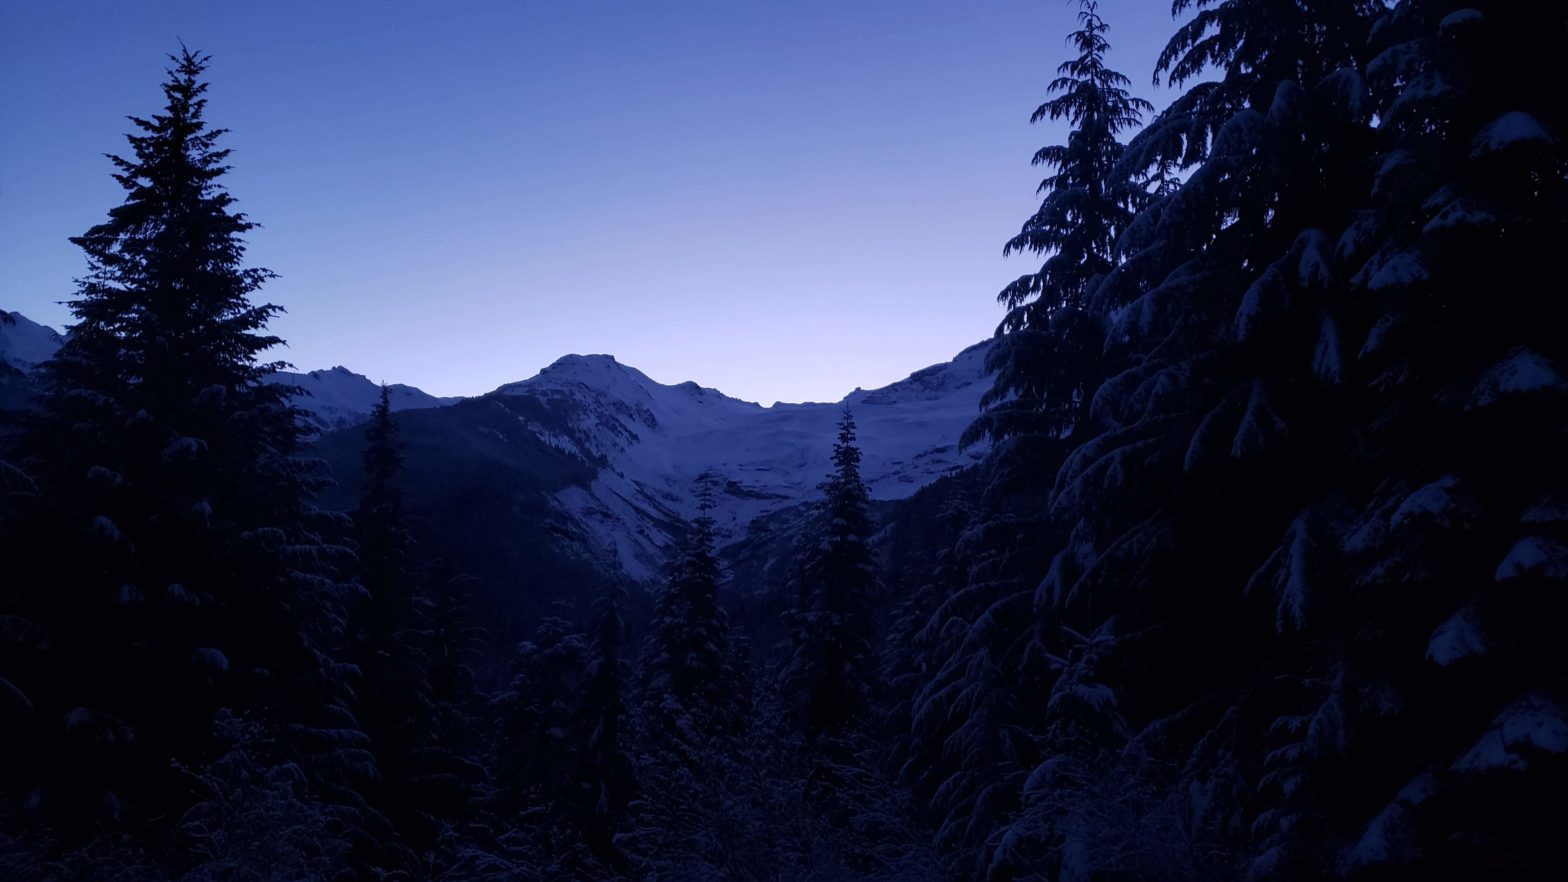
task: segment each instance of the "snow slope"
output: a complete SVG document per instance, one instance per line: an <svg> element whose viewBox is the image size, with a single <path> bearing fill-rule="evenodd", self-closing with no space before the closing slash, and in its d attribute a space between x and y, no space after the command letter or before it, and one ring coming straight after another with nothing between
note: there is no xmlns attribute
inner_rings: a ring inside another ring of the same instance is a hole
<svg viewBox="0 0 1568 882"><path fill-rule="evenodd" d="M7 322L0 319L0 362L24 372L30 371L39 364L51 357L64 341L62 336L51 328L36 323L17 312L4 313L13 321Z"/></svg>
<svg viewBox="0 0 1568 882"><path fill-rule="evenodd" d="M846 407L854 413L864 457L862 471L874 499L901 499L940 476L979 459L982 450L958 451L958 438L978 412L979 399L987 387L982 368L987 343L962 351L952 362L932 366L879 390L857 390L838 403L777 404L765 408L692 383L664 385L606 355L566 355L530 379L500 387L494 395L531 397L540 405L529 411L548 415L526 426L538 437L598 467L593 483L558 491L556 503L629 577L646 580L658 574L673 527L693 513L690 485L702 471L712 469L723 487L715 514L722 532L731 540L742 538L748 526L759 517L811 501L827 472L836 426Z"/></svg>
<svg viewBox="0 0 1568 882"><path fill-rule="evenodd" d="M295 403L310 413L313 420L324 430L345 427L357 423L367 416L379 398L379 384L342 366L325 370L317 370L306 373L278 372L268 377L266 382L291 384L301 387L307 394L296 399ZM393 411L445 406L462 399L432 396L415 387L392 383L389 387L389 402Z"/></svg>

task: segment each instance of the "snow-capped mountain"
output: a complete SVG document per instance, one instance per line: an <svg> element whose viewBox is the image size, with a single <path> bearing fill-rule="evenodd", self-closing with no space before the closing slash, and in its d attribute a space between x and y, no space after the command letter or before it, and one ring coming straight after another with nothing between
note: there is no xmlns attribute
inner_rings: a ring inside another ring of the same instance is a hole
<svg viewBox="0 0 1568 882"><path fill-rule="evenodd" d="M51 328L34 322L18 312L7 312L3 314L11 320L0 319L0 362L23 372L31 371L39 364L51 357L64 341L63 337Z"/></svg>
<svg viewBox="0 0 1568 882"><path fill-rule="evenodd" d="M662 384L608 355L567 355L531 377L475 399L439 398L407 385L390 386L392 407L398 411L421 411L404 421L410 441L410 481L420 488L413 494L426 511L448 510L478 486L457 487L452 470L461 462L464 476L486 487L528 486L528 518L504 521L512 541L527 542L519 531L545 529L556 552L593 561L594 567L641 581L658 577L670 541L693 512L692 481L706 470L716 474L720 490L715 516L727 541L745 541L754 523L770 523L814 499L827 473L838 422L847 408L856 418L863 474L874 500L902 500L937 478L980 459L982 449L958 450L960 436L978 412L980 397L988 387L982 368L988 344L982 342L887 387L852 392L839 402L761 405L736 399L696 383ZM323 433L322 448L346 488L357 488L358 431L346 431L367 416L380 391L373 381L342 366L305 373L280 372L267 381L297 385L309 393L297 399ZM24 374L54 353L64 338L14 312L15 322L0 326L0 357Z"/></svg>
<svg viewBox="0 0 1568 882"><path fill-rule="evenodd" d="M665 386L607 355L565 356L530 379L500 387L491 397L532 399L537 405L516 417L536 437L591 464L597 471L591 483L571 485L554 493L555 503L599 548L633 578L652 578L659 571L672 525L693 515L692 481L710 469L722 487L715 516L728 539L740 540L755 519L811 501L826 475L838 422L847 408L854 414L863 455L863 473L874 500L902 499L942 475L976 461L981 450L958 451L958 438L976 415L986 384L982 372L986 343L963 350L953 361L929 367L884 388L855 391L839 402L761 405L732 398L693 382Z"/></svg>
<svg viewBox="0 0 1568 882"><path fill-rule="evenodd" d="M296 398L295 403L310 414L312 421L323 431L349 426L359 422L368 415L379 396L379 386L365 376L339 366L329 369L299 373L287 371L272 374L266 381L300 386L307 394ZM9 312L10 322L0 321L0 362L26 374L51 357L65 341L63 336L49 327L39 324L16 312ZM432 396L413 386L394 384L389 387L391 408L395 411L443 406L461 399Z"/></svg>
<svg viewBox="0 0 1568 882"><path fill-rule="evenodd" d="M340 365L329 369L300 373L284 371L275 373L267 378L267 382L291 384L304 389L307 394L296 398L295 403L310 413L316 424L324 430L347 427L360 422L367 416L379 398L379 386L368 378ZM406 384L389 384L389 403L393 411L445 406L462 399L454 397L438 397Z"/></svg>

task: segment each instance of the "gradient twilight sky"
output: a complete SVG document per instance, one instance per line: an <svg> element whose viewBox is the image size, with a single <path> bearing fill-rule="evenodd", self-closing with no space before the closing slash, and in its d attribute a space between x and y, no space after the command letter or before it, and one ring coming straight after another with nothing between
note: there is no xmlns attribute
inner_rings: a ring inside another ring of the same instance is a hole
<svg viewBox="0 0 1568 882"><path fill-rule="evenodd" d="M124 151L125 116L158 111L165 56L183 41L212 55L209 121L232 130L230 191L261 228L250 235L250 259L281 274L261 295L289 310L272 328L290 342L283 356L305 370L343 364L374 379L415 384L434 394L477 394L531 375L564 353L609 353L666 384L691 379L750 401L836 400L856 386L878 387L952 355L991 332L1000 316L994 293L1036 260L1001 257L1001 246L1037 204L1033 150L1062 136L1060 127L1027 124L1066 48L1077 5L1063 0L847 2L840 0L579 0L308 2L0 0L0 305L59 328L83 258L66 237L83 232L123 198L103 153ZM1160 107L1168 97L1150 84L1154 58L1173 29L1167 0L1102 0L1117 67Z"/></svg>

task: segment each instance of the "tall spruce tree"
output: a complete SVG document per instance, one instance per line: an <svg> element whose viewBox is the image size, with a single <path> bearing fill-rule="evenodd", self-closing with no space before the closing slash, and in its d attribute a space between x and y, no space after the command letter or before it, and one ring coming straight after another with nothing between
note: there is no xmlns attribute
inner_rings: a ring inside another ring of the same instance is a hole
<svg viewBox="0 0 1568 882"><path fill-rule="evenodd" d="M500 802L510 811L556 818L572 803L575 770L571 765L576 746L568 740L588 646L583 635L572 626L571 610L560 603L540 622L532 638L517 644L516 672L508 686L491 700L502 713L497 772Z"/></svg>
<svg viewBox="0 0 1568 882"><path fill-rule="evenodd" d="M733 862L744 856L737 836L721 834L740 818L735 792L745 775L740 748L751 707L750 696L742 692L745 679L718 591L723 570L717 549L717 525L713 515L716 477L706 472L693 483L697 510L671 560L666 584L658 596L641 657L637 709L637 747L639 786L631 827L623 839L635 873L652 878L717 877L738 872Z"/></svg>
<svg viewBox="0 0 1568 882"><path fill-rule="evenodd" d="M1036 596L1042 612L1095 636L1093 655L1043 639L1040 649L1062 661L1057 672L1094 685L1061 693L1098 702L1097 715L1126 722L1125 764L1099 751L1060 747L1055 734L1093 703L1047 701L1043 760L1031 775L1029 813L999 840L1011 846L1033 837L1080 875L1128 863L1174 875L1223 871L1224 857L1250 850L1229 831L1258 830L1256 873L1310 864L1268 844L1268 829L1290 829L1301 844L1317 824L1282 805L1260 812L1247 793L1276 781L1249 778L1250 732L1236 721L1264 713L1291 688L1315 689L1322 677L1284 673L1286 647L1273 645L1255 620L1258 592L1243 589L1277 578L1292 591L1327 568L1314 557L1333 498L1324 480L1346 442L1345 401L1336 379L1337 330L1351 315L1329 236L1350 218L1363 191L1371 121L1358 84L1359 42L1371 24L1366 3L1207 3L1173 38L1156 66L1180 84L1218 68L1219 79L1193 85L1131 142L1117 175L1165 177L1173 166L1189 169L1181 186L1163 188L1124 230L1117 244L1119 264L1094 290L1089 307L1104 325L1104 369L1089 402L1090 422L1057 473L1049 504L1066 537ZM1116 823L1085 824L1087 795L1108 790L1129 794ZM1183 828L1151 851L1130 852L1118 845L1131 828ZM1186 788L1212 793L1202 806L1177 809L1173 795ZM1287 525L1292 525L1287 554L1270 556ZM1165 781L1157 770L1179 757L1185 766ZM1296 563L1254 576L1262 559ZM1057 800L1064 784L1085 798ZM1313 738L1330 738L1328 725L1313 727Z"/></svg>
<svg viewBox="0 0 1568 882"><path fill-rule="evenodd" d="M1123 133L1137 126L1152 106L1128 93L1128 78L1106 65L1109 28L1094 2L1084 2L1068 42L1078 53L1061 65L1032 121L1064 120L1071 125L1065 142L1039 149L1033 161L1054 171L1040 185L1042 204L1004 248L1006 254L1027 251L1046 256L1041 267L1006 286L998 298L1008 309L986 362L995 380L965 441L991 440L994 446L978 479L983 492L948 557L950 594L934 604L917 633L931 670L910 696L910 729L903 772L917 792L931 800L939 839L960 859L961 872L1002 872L1006 862L991 858L988 840L1022 805L1030 772L1041 760L1041 709L1051 702L1053 653L1067 653L1060 615L1042 607L1035 594L1043 569L1068 531L1048 513L1049 481L1072 443L1095 432L1090 398L1108 369L1105 316L1095 311L1095 292L1120 265L1119 239L1151 197L1137 173L1124 167Z"/></svg>
<svg viewBox="0 0 1568 882"><path fill-rule="evenodd" d="M448 574L438 568L416 601L416 619L412 637L420 648L429 690L431 721L429 728L432 746L423 752L424 758L420 801L433 830L455 827L473 814L488 783L489 770L482 761L485 743L478 722L484 698L478 688L478 674L488 630L474 624L468 601L476 581L472 576Z"/></svg>
<svg viewBox="0 0 1568 882"><path fill-rule="evenodd" d="M619 867L625 862L614 839L626 827L628 807L635 791L634 767L629 747L630 694L632 673L630 662L622 656L625 633L625 588L609 583L595 601L589 643L589 656L580 690L574 730L581 747L578 774L581 803L577 808L581 832L593 855L611 867Z"/></svg>
<svg viewBox="0 0 1568 882"><path fill-rule="evenodd" d="M404 469L404 459L397 424L391 410L389 387L383 383L364 432L365 446L363 451L364 485L354 516L359 547L360 581L371 599L358 621L367 638L386 644L391 642L398 627L405 624L412 605L416 582L411 559L411 540L405 501L399 482Z"/></svg>
<svg viewBox="0 0 1568 882"><path fill-rule="evenodd" d="M872 648L872 601L877 582L876 562L869 546L872 525L868 512L869 495L860 473L861 457L853 416L847 409L840 421L832 456L833 471L823 488L825 494L814 532L809 534L797 578L797 606L790 616L792 653L781 674L785 682L783 691L807 740L844 734L850 727L867 722L876 671Z"/></svg>
<svg viewBox="0 0 1568 882"><path fill-rule="evenodd" d="M104 221L76 239L89 264L69 305L77 321L63 347L43 369L43 393L17 453L43 491L42 503L8 534L7 613L38 622L51 633L48 648L19 679L36 708L6 756L8 782L20 783L38 808L91 804L103 815L168 822L193 788L180 771L206 758L215 708L228 705L296 724L296 748L367 770L345 690L347 673L325 654L342 624L338 570L347 554L327 539L340 525L312 509L320 467L299 457L304 431L287 385L262 382L283 364L262 359L281 340L265 332L278 307L249 300L272 273L245 265L244 234L255 228L222 186L229 152L216 146L224 132L205 123L207 56L182 49L163 84L165 108L149 118L131 117L130 155L110 157L126 199Z"/></svg>
<svg viewBox="0 0 1568 882"><path fill-rule="evenodd" d="M379 779L365 789L369 804L385 816L387 827L375 836L376 854L366 857L383 869L407 868L414 859L413 849L429 849L442 829L440 816L453 800L442 798L450 752L443 740L429 679L427 647L420 629L419 580L413 559L409 520L400 482L405 465L396 421L391 411L389 388L383 383L364 431L364 485L354 516L362 596L350 607L350 638L346 659L358 669L356 710L380 771Z"/></svg>
<svg viewBox="0 0 1568 882"><path fill-rule="evenodd" d="M1082 0L1078 14L1079 28L1068 36L1079 55L1061 64L1047 91L1053 96L1034 111L1030 122L1065 120L1072 125L1066 143L1042 147L1032 161L1053 171L1036 190L1045 195L1041 205L1003 249L1005 255L1026 251L1046 258L1040 268L1008 284L997 297L1008 309L985 364L996 379L983 400L984 412L966 434L971 439L986 437L996 441L1019 438L1038 444L1067 435L1084 420L1105 333L1088 309L1088 297L1098 282L1116 266L1116 241L1147 196L1121 167L1124 148L1117 136L1138 125L1153 105L1128 93L1129 79L1106 65L1109 27L1099 14L1097 1Z"/></svg>
<svg viewBox="0 0 1568 882"><path fill-rule="evenodd" d="M658 596L642 659L642 701L657 717L662 707L688 717L704 733L731 732L739 723L740 696L735 695L736 671L727 615L718 597L722 571L717 548L717 524L713 516L716 477L707 472L694 482L698 513L690 521L662 592Z"/></svg>

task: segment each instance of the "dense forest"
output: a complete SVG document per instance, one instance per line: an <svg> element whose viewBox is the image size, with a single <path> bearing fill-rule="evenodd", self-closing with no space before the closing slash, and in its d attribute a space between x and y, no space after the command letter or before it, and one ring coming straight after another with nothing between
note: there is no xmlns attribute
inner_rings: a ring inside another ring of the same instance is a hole
<svg viewBox="0 0 1568 882"><path fill-rule="evenodd" d="M226 188L225 131L207 122L208 57L185 49L172 58L160 111L133 119L128 151L110 158L125 199L74 241L86 257L64 346L25 381L35 393L0 424L0 878L32 880L1031 879L1568 879L1568 379L1557 248L1568 242L1568 84L1556 55L1568 34L1561 4L1476 0L1174 0L1179 25L1151 69L1175 98L1156 111L1107 62L1112 32L1094 0L1083 0L1063 58L1043 59L1040 120L1065 121L1070 136L1038 150L1040 206L1003 247L1036 267L1001 289L1002 320L985 362L992 385L965 439L986 456L891 507L868 497L854 412L844 412L815 507L776 538L791 549L786 573L746 587L709 517L718 480L702 478L661 585L587 576L573 584L498 585L468 558L431 542L409 503L403 421L384 397L354 438L354 482L335 478L288 386L272 382L276 306L258 300L272 272L246 263L247 218ZM475 612L499 591L552 597L521 620Z"/></svg>

